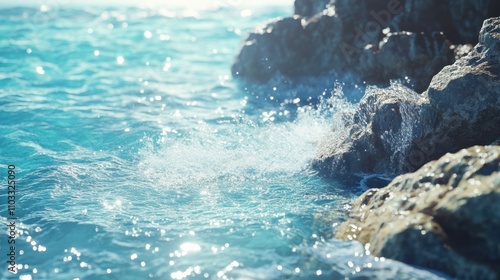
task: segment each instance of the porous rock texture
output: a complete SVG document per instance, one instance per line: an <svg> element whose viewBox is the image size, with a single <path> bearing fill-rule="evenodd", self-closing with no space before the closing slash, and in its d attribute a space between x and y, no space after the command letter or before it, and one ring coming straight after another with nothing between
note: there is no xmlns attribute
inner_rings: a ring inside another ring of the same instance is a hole
<svg viewBox="0 0 500 280"><path fill-rule="evenodd" d="M368 190L354 202L348 220L339 226L336 234L337 238L348 240L358 240L374 255L398 260L407 263L442 271L460 279L500 279L500 203L500 146L475 146L452 154L447 154L438 160L426 164L416 172L397 177L385 188Z"/></svg>
<svg viewBox="0 0 500 280"><path fill-rule="evenodd" d="M428 89L422 96L427 104L422 107L422 133L420 137L415 137L409 149L410 153L408 159L413 168L417 168L424 163L438 158L447 152L454 152L473 145L488 145L500 137L500 17L486 20L480 32L478 45L466 56L458 60L452 65L446 67L434 77Z"/></svg>
<svg viewBox="0 0 500 280"><path fill-rule="evenodd" d="M479 42L468 55L459 59L452 65L446 67L434 77L428 89L421 95L411 94L409 90L389 88L380 91L375 95L369 90L358 105L355 115L363 115L363 123L348 125L345 129L348 135L342 138L326 136L312 164L326 176L348 175L355 173L387 173L396 175L417 169L427 162L438 158L448 152L453 152L475 145L487 145L500 138L500 18L492 18L485 21L479 37Z"/></svg>

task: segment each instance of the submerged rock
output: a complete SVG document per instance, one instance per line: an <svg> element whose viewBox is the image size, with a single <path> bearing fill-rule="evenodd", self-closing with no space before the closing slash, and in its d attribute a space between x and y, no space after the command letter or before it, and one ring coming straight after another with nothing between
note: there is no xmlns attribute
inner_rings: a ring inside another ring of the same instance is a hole
<svg viewBox="0 0 500 280"><path fill-rule="evenodd" d="M347 240L357 240L365 245L366 249L374 255L398 260L407 263L442 271L460 279L500 279L500 189L500 146L476 146L453 154L447 154L437 161L430 162L414 173L397 177L387 187L380 189L370 189L354 202L348 220L339 227L336 237Z"/></svg>
<svg viewBox="0 0 500 280"><path fill-rule="evenodd" d="M363 115L362 122L346 125L347 136L338 138L328 136L323 142L313 162L313 166L327 176L344 175L355 173L382 173L399 174L417 169L427 162L438 158L448 152L453 152L475 145L487 145L500 138L500 18L486 20L481 31L479 43L468 55L461 58L452 65L446 67L433 78L428 90L418 97L402 87L385 89L371 90L381 92L375 95L369 91L357 107L357 115ZM401 135L396 135L393 131L406 131ZM406 115L401 113L401 108L406 108Z"/></svg>

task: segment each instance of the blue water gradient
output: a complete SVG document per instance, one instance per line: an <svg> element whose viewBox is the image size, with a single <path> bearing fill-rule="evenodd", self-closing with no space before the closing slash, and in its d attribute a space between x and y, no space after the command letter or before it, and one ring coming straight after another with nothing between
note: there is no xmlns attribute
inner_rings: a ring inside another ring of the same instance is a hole
<svg viewBox="0 0 500 280"><path fill-rule="evenodd" d="M333 240L331 232L342 219L351 202L366 186L318 177L308 166L319 142L332 126L341 127L333 112L351 110L364 91L361 87L338 83L331 76L292 82L278 76L266 85L254 85L233 80L228 69L245 33L263 20L292 13L289 6L254 7L251 11L236 5L203 10L128 8L69 8L62 5L46 8L5 8L0 11L0 146L1 179L6 182L8 164L14 164L18 172L16 213L18 217L17 256L18 275L7 272L6 190L0 192L2 223L0 246L0 278L25 279L446 279L445 276L392 261L371 257L360 244Z"/></svg>

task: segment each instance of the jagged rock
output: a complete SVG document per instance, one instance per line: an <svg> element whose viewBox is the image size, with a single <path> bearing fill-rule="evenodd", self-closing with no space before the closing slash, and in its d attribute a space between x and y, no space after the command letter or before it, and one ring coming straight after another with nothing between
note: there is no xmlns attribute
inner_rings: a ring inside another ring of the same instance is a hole
<svg viewBox="0 0 500 280"><path fill-rule="evenodd" d="M380 173L399 174L417 169L427 162L438 158L448 152L454 152L473 145L487 145L500 138L500 18L486 20L481 31L479 43L470 53L453 64L444 68L439 74L434 77L428 90L420 96L415 96L401 86L397 89L391 88L378 90L379 94L374 94L369 91L357 107L356 114L366 116L358 123L348 124L345 129L347 135L343 138L328 137L324 140L312 164L325 175L330 176L358 173ZM406 108L405 114L395 114L388 110L390 106L395 112L401 112L401 108ZM404 135L398 136L390 131L405 131ZM382 122L377 121L378 116L382 116ZM390 137L382 136L388 132ZM391 104L389 107L383 104Z"/></svg>
<svg viewBox="0 0 500 280"><path fill-rule="evenodd" d="M420 96L413 91L400 85L394 85L385 89L372 88L368 89L352 116L344 118L345 126L339 131L334 132L335 137L327 136L320 145L317 154L312 163L313 167L326 176L344 175L348 176L354 173L391 173L399 169L399 164L407 153L408 145L418 131L414 130L420 111Z"/></svg>
<svg viewBox="0 0 500 280"><path fill-rule="evenodd" d="M331 1L332 0L295 0L294 5L294 14L297 15L305 17L310 17L322 12Z"/></svg>
<svg viewBox="0 0 500 280"><path fill-rule="evenodd" d="M380 189L370 189L354 202L348 220L339 227L336 237L347 240L357 240L365 245L366 250L374 255L394 259L411 264L442 271L460 279L500 279L500 189L500 146L476 146L453 154L447 154L437 161L428 163L416 172L397 177L387 187Z"/></svg>
<svg viewBox="0 0 500 280"><path fill-rule="evenodd" d="M362 73L365 80L369 83L377 83L389 79L394 79L403 77L413 83L413 89L418 92L424 91L428 86L433 76L440 69L454 62L454 53L450 46L449 42L442 33L435 32L427 33L420 33L402 32L400 33L390 33L383 39L377 47L366 48L361 56L360 61L356 66L358 73Z"/></svg>
<svg viewBox="0 0 500 280"><path fill-rule="evenodd" d="M332 3L335 7L339 16L343 17L350 22L356 21L360 23L362 27L367 27L371 30L377 23L381 29L388 27L393 32L401 32L405 31L414 32L443 32L449 40L456 44L477 43L477 35L484 20L491 17L500 16L500 2L493 0L443 0L439 1L431 0L387 0L367 1L337 0Z"/></svg>
<svg viewBox="0 0 500 280"><path fill-rule="evenodd" d="M415 138L410 149L409 163L415 168L430 160L438 158L447 152L454 152L472 145L488 145L500 137L500 18L493 18L485 21L479 37L479 44L466 56L462 58L452 65L446 67L434 77L427 91L423 94L423 98L428 99L429 106L423 108L422 118L424 127L422 136Z"/></svg>
<svg viewBox="0 0 500 280"><path fill-rule="evenodd" d="M285 18L270 23L260 27L249 35L237 58L236 63L232 66L232 71L237 75L251 77L255 80L262 81L268 79L279 70L285 74L292 75L296 72L301 72L300 62L306 60L303 58L308 56L309 51L307 50L308 46L300 44L301 38L304 37L300 18ZM305 56L299 56L301 52ZM281 59L274 59L279 56Z"/></svg>
<svg viewBox="0 0 500 280"><path fill-rule="evenodd" d="M232 67L233 76L245 78L252 81L265 82L279 72L287 77L320 75L334 71L338 73L352 72L374 84L386 84L392 79L403 79L407 77L414 81L414 89L419 92L424 91L432 77L445 65L453 63L454 59L450 56L451 50L444 49L444 37L435 35L439 31L454 44L476 43L478 31L483 20L494 15L500 15L500 3L496 0L444 0L440 1L428 0L362 0L358 1L344 0L295 0L295 17L278 20L255 30L245 39ZM386 59L374 59L366 52L377 53L379 47ZM376 72L363 66L375 62L380 64L376 66ZM388 30L400 33L395 37L384 37ZM404 36L407 30L419 35ZM399 62L394 64L386 61ZM398 71L404 67L404 71Z"/></svg>
<svg viewBox="0 0 500 280"><path fill-rule="evenodd" d="M353 72L363 79L376 84L387 83L392 79L409 79L414 82L415 90L424 91L430 80L444 66L454 62L453 51L445 37L438 33L409 33L389 34L377 47L365 48L345 43L355 39L346 39L352 37L361 37L365 35L356 33L343 36L345 27L339 17L332 14L322 14L305 21L298 17L281 19L260 27L248 36L232 67L233 75L245 77L251 80L260 81L265 81L278 72L289 77L316 75L327 72L333 69L339 72ZM362 42L373 42L367 39Z"/></svg>
<svg viewBox="0 0 500 280"><path fill-rule="evenodd" d="M301 17L285 18L270 22L258 28L248 35L232 67L233 75L245 77L252 80L265 81L278 72L287 76L314 75L329 70L335 61L342 61L343 53L327 52L339 43L342 25L336 16L328 15L323 15L311 19L303 24ZM346 67L345 63L337 66L342 69Z"/></svg>

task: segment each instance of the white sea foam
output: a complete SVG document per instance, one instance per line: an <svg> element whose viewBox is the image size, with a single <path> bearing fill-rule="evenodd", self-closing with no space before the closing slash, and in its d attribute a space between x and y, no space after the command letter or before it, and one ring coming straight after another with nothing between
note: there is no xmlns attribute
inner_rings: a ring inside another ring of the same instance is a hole
<svg viewBox="0 0 500 280"><path fill-rule="evenodd" d="M252 179L263 179L272 174L277 175L283 174L290 175L305 171L311 158L315 152L318 142L331 127L330 120L314 110L309 110L300 114L298 118L292 122L257 124L248 119L235 123L230 123L215 127L205 124L192 131L187 139L166 139L163 143L155 144L151 139L147 140L144 148L140 151L141 155L140 169L150 178L162 186L169 187L178 187L221 180L238 181Z"/></svg>

